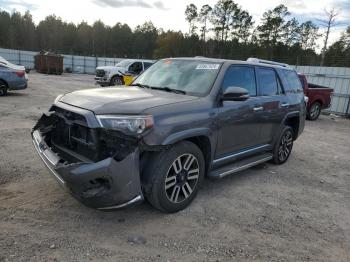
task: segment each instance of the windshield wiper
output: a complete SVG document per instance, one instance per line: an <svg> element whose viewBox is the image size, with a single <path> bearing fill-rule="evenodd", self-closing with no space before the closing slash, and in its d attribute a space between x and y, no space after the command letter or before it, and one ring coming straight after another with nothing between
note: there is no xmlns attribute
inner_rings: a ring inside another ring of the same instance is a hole
<svg viewBox="0 0 350 262"><path fill-rule="evenodd" d="M167 87L150 87L153 89L159 90L163 90L167 92L170 92L178 94L186 94L186 91L181 90L177 89L175 89Z"/></svg>
<svg viewBox="0 0 350 262"><path fill-rule="evenodd" d="M187 94L187 92L182 90L174 89L167 87L156 87L143 84L137 83L129 85L131 86L135 86L143 88L147 88L151 89L164 91L169 92L175 93L178 94Z"/></svg>
<svg viewBox="0 0 350 262"><path fill-rule="evenodd" d="M139 83L135 83L137 84L132 84L129 86L135 86L143 88L153 88L148 85L141 84Z"/></svg>

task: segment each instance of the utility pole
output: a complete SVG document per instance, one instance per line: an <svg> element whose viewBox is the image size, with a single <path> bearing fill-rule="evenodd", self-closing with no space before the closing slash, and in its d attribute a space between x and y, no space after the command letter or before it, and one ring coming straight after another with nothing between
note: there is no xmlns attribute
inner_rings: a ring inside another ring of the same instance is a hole
<svg viewBox="0 0 350 262"><path fill-rule="evenodd" d="M324 12L327 18L325 19L317 19L321 24L322 26L326 28L326 32L325 36L324 45L322 51L322 57L320 66L323 66L324 64L325 56L327 48L329 37L329 36L331 29L337 25L336 22L336 18L339 14L339 12L335 10L334 6L331 10L324 9Z"/></svg>

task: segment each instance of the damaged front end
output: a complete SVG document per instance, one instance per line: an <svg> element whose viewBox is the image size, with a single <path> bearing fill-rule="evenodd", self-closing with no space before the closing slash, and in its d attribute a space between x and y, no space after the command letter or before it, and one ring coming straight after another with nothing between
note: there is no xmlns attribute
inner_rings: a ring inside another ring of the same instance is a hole
<svg viewBox="0 0 350 262"><path fill-rule="evenodd" d="M39 155L45 164L61 185L63 185L71 192L73 196L87 206L99 209L116 209L136 204L143 201L140 178L139 157L139 144L142 136L126 134L120 131L102 128L92 112L60 103L60 106L54 105L47 114L42 116L32 131L33 144Z"/></svg>

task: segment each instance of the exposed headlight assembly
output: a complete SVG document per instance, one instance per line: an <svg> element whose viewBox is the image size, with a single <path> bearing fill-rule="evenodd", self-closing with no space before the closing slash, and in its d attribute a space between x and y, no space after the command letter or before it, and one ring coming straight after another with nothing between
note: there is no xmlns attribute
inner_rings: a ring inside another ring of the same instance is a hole
<svg viewBox="0 0 350 262"><path fill-rule="evenodd" d="M153 127L153 117L149 115L141 116L126 116L104 115L97 115L97 118L102 128L103 127L104 128L117 130L129 133L140 134Z"/></svg>

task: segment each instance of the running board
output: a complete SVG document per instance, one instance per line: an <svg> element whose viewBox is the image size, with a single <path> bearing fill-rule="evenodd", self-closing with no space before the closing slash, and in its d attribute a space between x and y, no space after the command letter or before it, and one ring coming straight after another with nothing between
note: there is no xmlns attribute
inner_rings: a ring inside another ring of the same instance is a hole
<svg viewBox="0 0 350 262"><path fill-rule="evenodd" d="M211 171L208 175L209 178L219 179L231 174L241 171L268 161L272 159L273 155L270 153L267 153L255 156L254 156L234 163L230 165L227 165L218 169Z"/></svg>

